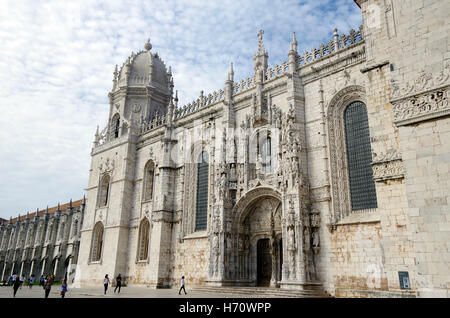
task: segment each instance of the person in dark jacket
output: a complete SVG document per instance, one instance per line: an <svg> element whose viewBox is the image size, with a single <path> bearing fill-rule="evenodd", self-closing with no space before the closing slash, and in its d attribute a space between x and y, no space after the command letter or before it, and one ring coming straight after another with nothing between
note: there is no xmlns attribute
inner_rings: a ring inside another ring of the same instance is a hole
<svg viewBox="0 0 450 318"><path fill-rule="evenodd" d="M114 290L114 294L116 292L117 288L119 288L118 293L120 293L122 281L121 275L120 272L116 278L116 286Z"/></svg>
<svg viewBox="0 0 450 318"><path fill-rule="evenodd" d="M15 297L17 292L17 291L21 285L21 283L20 279L17 278L14 282L13 287L13 297Z"/></svg>

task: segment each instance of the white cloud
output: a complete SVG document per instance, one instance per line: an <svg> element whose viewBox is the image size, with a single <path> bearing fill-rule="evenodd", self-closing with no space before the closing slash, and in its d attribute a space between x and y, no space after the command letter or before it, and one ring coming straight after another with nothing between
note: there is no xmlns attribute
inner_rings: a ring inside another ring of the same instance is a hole
<svg viewBox="0 0 450 318"><path fill-rule="evenodd" d="M234 62L236 81L250 76L253 68L253 55L257 47L256 34L260 28L265 30L264 38L270 65L286 61L293 30L296 32L300 53L330 39L334 27L338 27L340 32L347 34L350 28L357 28L361 22L361 11L351 0L329 1L188 1L49 1L45 2L8 0L0 2L0 108L1 112L0 121L0 217L8 218L27 211L82 197L87 184L90 161L90 151L96 126L105 124L109 107L107 96L112 84L112 74L115 64L121 65L130 53L142 50L146 40L150 36L153 48L174 71L175 89L179 90L180 106L196 98L201 90L206 93L223 88L230 62Z"/></svg>

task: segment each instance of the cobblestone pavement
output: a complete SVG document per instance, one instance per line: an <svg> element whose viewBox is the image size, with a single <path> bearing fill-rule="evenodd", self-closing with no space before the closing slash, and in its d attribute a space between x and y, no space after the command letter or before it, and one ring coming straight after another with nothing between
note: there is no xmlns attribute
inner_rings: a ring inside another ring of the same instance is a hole
<svg viewBox="0 0 450 318"><path fill-rule="evenodd" d="M145 287L123 287L120 293L114 293L114 288L109 288L105 296L103 292L103 286L98 287L70 288L65 297L68 298L261 298L261 295L243 295L219 293L199 291L190 291L188 286L186 287L187 295L182 294L178 295L178 289L152 289ZM30 290L26 285L17 291L16 298L44 298L44 290L40 286L34 286ZM13 298L13 289L10 287L0 286L0 298ZM60 286L58 285L52 287L49 298L60 298ZM268 296L264 296L264 298L272 298Z"/></svg>

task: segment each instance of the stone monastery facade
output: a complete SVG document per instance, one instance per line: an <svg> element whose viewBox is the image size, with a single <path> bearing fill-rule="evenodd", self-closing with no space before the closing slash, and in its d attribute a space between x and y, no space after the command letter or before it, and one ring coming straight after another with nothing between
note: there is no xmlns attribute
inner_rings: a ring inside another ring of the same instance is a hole
<svg viewBox="0 0 450 318"><path fill-rule="evenodd" d="M83 199L49 208L13 218L9 222L3 221L0 225L0 281L7 281L9 276L15 274L21 277L29 278L33 273L37 279L43 274L54 274L56 280L60 281L66 277L69 281L73 280L77 263L81 229L86 201Z"/></svg>
<svg viewBox="0 0 450 318"><path fill-rule="evenodd" d="M450 288L450 108L449 1L355 0L362 10L363 26L342 35L336 29L331 40L313 49L300 52L301 36L294 34L289 48L286 48L286 61L270 67L261 29L253 58L254 71L248 79L235 80L232 63L222 89L212 93L201 92L199 98L184 106L179 106L170 66L168 69L148 40L142 52L132 53L120 69L115 67L112 90L108 93L110 107L107 127L96 132L87 190L87 205L78 212L80 221L83 220L74 286L101 284L105 273L113 277L121 273L128 285L146 285L155 288L175 287L183 274L190 286L270 286L285 289L320 289L338 297L448 297ZM60 220L66 213L23 220L2 226L1 259L4 273L21 266L28 272L40 271L37 261L47 263L58 254L58 264L66 264L72 248L68 225ZM66 224L63 238L58 234L50 237L36 236L35 245L27 245L23 229L25 224L44 224L60 215L58 224ZM23 266L17 260L20 255L27 260Z"/></svg>

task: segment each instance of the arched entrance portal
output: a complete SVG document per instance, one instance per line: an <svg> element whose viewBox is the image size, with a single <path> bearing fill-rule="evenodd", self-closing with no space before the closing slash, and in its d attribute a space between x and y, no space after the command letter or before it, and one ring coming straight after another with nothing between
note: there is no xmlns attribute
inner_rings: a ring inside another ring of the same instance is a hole
<svg viewBox="0 0 450 318"><path fill-rule="evenodd" d="M280 195L276 191L266 188L261 188L253 193L248 193L237 205L235 211L235 223L238 233L238 278L240 281L240 285L246 284L252 286L265 286L278 287L281 278L282 258L282 229L281 225L282 207Z"/></svg>

